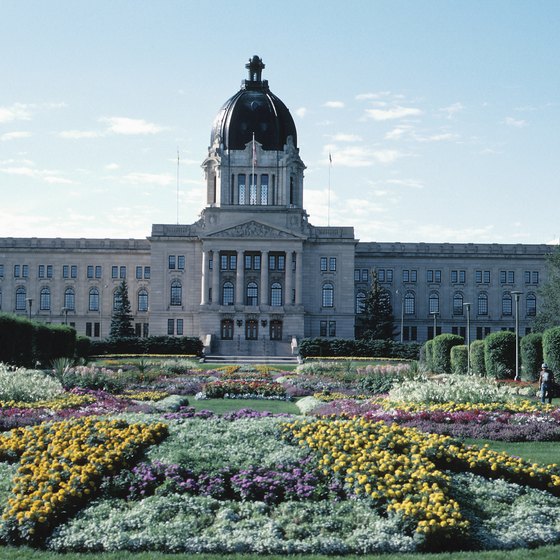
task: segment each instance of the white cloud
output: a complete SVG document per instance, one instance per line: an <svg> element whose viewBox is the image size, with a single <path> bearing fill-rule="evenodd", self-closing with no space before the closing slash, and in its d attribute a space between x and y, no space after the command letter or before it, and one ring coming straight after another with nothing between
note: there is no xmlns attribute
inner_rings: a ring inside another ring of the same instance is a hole
<svg viewBox="0 0 560 560"><path fill-rule="evenodd" d="M349 134L339 133L335 135L334 134L333 139L334 141L345 142L357 142L362 140L362 139L359 135Z"/></svg>
<svg viewBox="0 0 560 560"><path fill-rule="evenodd" d="M400 125L385 134L385 139L390 140L398 140L404 135L412 130L412 127L407 125Z"/></svg>
<svg viewBox="0 0 560 560"><path fill-rule="evenodd" d="M0 123L4 123L9 122L16 120L31 120L31 114L30 106L25 104L20 103L16 103L10 106L0 107Z"/></svg>
<svg viewBox="0 0 560 560"><path fill-rule="evenodd" d="M162 186L166 186L173 183L176 179L174 177L168 174L154 174L148 173L134 172L123 176L123 180L128 183L137 184L154 184Z"/></svg>
<svg viewBox="0 0 560 560"><path fill-rule="evenodd" d="M295 113L296 115L301 118L304 118L307 112L307 108L303 107L301 107L297 109L296 108Z"/></svg>
<svg viewBox="0 0 560 560"><path fill-rule="evenodd" d="M450 106L439 109L439 112L444 113L448 119L452 119L456 114L464 109L464 105L459 102L457 102L450 105Z"/></svg>
<svg viewBox="0 0 560 560"><path fill-rule="evenodd" d="M115 170L120 168L120 165L116 163L110 163L105 166L105 169L110 170Z"/></svg>
<svg viewBox="0 0 560 560"><path fill-rule="evenodd" d="M33 135L29 132L25 131L12 131L14 132L5 133L1 135L0 136L0 140L3 141L8 141L16 139L27 138L32 136Z"/></svg>
<svg viewBox="0 0 560 560"><path fill-rule="evenodd" d="M435 134L427 136L423 136L415 135L415 139L420 142L429 142L448 141L457 139L459 135L452 133L442 133L438 134Z"/></svg>
<svg viewBox="0 0 560 560"><path fill-rule="evenodd" d="M396 150L384 149L386 150L377 150L371 153L373 156L379 163L386 164L392 163L398 159L403 155Z"/></svg>
<svg viewBox="0 0 560 560"><path fill-rule="evenodd" d="M72 139L97 138L103 136L103 132L93 131L66 130L68 131L62 131L57 134L60 138Z"/></svg>
<svg viewBox="0 0 560 560"><path fill-rule="evenodd" d="M43 170L37 169L29 165L21 165L19 166L14 166L0 167L0 172L10 175L14 175L28 177L34 179L41 180L50 184L75 184L75 182L69 179L60 176L59 171L44 169Z"/></svg>
<svg viewBox="0 0 560 560"><path fill-rule="evenodd" d="M131 135L155 134L161 132L165 128L153 123L148 122L143 119L134 119L123 117L105 117L98 120L108 124L108 131L116 134Z"/></svg>
<svg viewBox="0 0 560 560"><path fill-rule="evenodd" d="M519 119L515 119L512 117L506 117L503 122L508 126L519 128L525 127L528 124L526 120Z"/></svg>
<svg viewBox="0 0 560 560"><path fill-rule="evenodd" d="M360 101L364 100L368 100L377 99L384 97L388 97L391 93L390 91L383 91L381 92L374 92L359 94L355 96L355 99Z"/></svg>
<svg viewBox="0 0 560 560"><path fill-rule="evenodd" d="M414 116L418 116L424 113L419 108L397 106L386 110L378 109L366 109L366 115L376 121L382 121L398 119Z"/></svg>
<svg viewBox="0 0 560 560"><path fill-rule="evenodd" d="M328 102L324 103L324 106L330 108L344 108L345 106L344 102L340 101L326 101Z"/></svg>
<svg viewBox="0 0 560 560"><path fill-rule="evenodd" d="M50 176L46 176L42 179L49 184L75 184L75 181L61 177L53 176L48 175Z"/></svg>
<svg viewBox="0 0 560 560"><path fill-rule="evenodd" d="M425 186L422 182L414 179L389 179L384 182L391 185L407 187L421 189Z"/></svg>
<svg viewBox="0 0 560 560"><path fill-rule="evenodd" d="M332 153L332 161L334 166L349 167L367 167L375 164L373 163L390 164L404 155L396 150L375 150L360 146L350 146L340 149L335 145L323 147L325 154Z"/></svg>

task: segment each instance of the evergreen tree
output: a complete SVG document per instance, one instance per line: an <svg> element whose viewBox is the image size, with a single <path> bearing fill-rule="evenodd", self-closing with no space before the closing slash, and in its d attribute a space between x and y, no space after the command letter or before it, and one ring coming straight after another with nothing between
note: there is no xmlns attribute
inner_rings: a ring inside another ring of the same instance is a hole
<svg viewBox="0 0 560 560"><path fill-rule="evenodd" d="M128 289L126 280L123 280L119 285L116 292L116 304L112 316L109 338L114 339L132 337L136 336L132 324L132 320L131 307L128 295Z"/></svg>
<svg viewBox="0 0 560 560"><path fill-rule="evenodd" d="M560 325L560 246L557 246L547 257L547 265L548 277L546 282L539 291L540 301L538 312L533 325L533 331L538 332L544 332L546 329Z"/></svg>
<svg viewBox="0 0 560 560"><path fill-rule="evenodd" d="M372 283L370 289L366 295L364 302L364 313L360 315L360 323L363 331L362 338L377 340L392 340L395 334L394 319L390 293L379 283L376 271L372 269Z"/></svg>

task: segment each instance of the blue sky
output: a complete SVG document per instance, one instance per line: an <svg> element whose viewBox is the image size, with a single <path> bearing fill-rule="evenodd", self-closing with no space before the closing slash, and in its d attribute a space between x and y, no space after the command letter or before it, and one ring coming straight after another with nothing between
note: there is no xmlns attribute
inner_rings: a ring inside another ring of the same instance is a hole
<svg viewBox="0 0 560 560"><path fill-rule="evenodd" d="M154 223L194 222L204 205L202 162L206 156L212 122L222 103L237 92L246 75L245 62L257 53L267 65L262 76L290 109L297 125L300 154L306 166L304 203L313 225L354 225L356 237L363 241L558 243L560 188L560 3L556 1L428 1L328 0L238 1L0 0L0 189L0 237L147 237ZM177 207L177 148L180 154L179 202ZM333 161L329 181L328 153Z"/></svg>

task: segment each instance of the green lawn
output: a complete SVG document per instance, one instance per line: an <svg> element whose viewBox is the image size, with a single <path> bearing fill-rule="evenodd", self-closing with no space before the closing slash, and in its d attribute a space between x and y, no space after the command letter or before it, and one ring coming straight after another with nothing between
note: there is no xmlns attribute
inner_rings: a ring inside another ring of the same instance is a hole
<svg viewBox="0 0 560 560"><path fill-rule="evenodd" d="M246 408L248 408L259 411L267 411L273 413L279 413L300 414L298 407L292 402L280 400L248 399L209 399L197 401L193 397L189 397L189 405L194 407L197 410L209 410L219 414Z"/></svg>
<svg viewBox="0 0 560 560"><path fill-rule="evenodd" d="M479 445L487 444L492 449L498 451L504 451L511 455L520 457L529 461L544 464L550 464L555 463L560 464L560 442L508 442L488 440L482 440L466 439L464 442Z"/></svg>

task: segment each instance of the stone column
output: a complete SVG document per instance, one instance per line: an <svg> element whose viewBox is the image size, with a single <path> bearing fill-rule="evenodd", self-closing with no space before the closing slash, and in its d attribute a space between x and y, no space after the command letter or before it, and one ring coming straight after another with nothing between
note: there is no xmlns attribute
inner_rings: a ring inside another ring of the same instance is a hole
<svg viewBox="0 0 560 560"><path fill-rule="evenodd" d="M219 251L213 249L213 255L212 259L213 267L209 272L211 273L212 299L212 303L219 305L221 302L220 286L219 281L220 272Z"/></svg>
<svg viewBox="0 0 560 560"><path fill-rule="evenodd" d="M268 251L263 251L261 254L261 294L260 301L261 305L269 305L269 286L268 255Z"/></svg>
<svg viewBox="0 0 560 560"><path fill-rule="evenodd" d="M292 265L292 251L287 251L285 261L285 284L284 303L283 301L284 306L292 305L293 276Z"/></svg>
<svg viewBox="0 0 560 560"><path fill-rule="evenodd" d="M208 303L208 256L209 252L203 249L202 254L202 259L201 282L201 305L207 305Z"/></svg>
<svg viewBox="0 0 560 560"><path fill-rule="evenodd" d="M244 305L244 272L243 251L237 251L237 260L236 283L236 292L235 305Z"/></svg>
<svg viewBox="0 0 560 560"><path fill-rule="evenodd" d="M296 286L295 305L302 305L303 280L302 251L296 251L296 269L295 273L296 277Z"/></svg>

